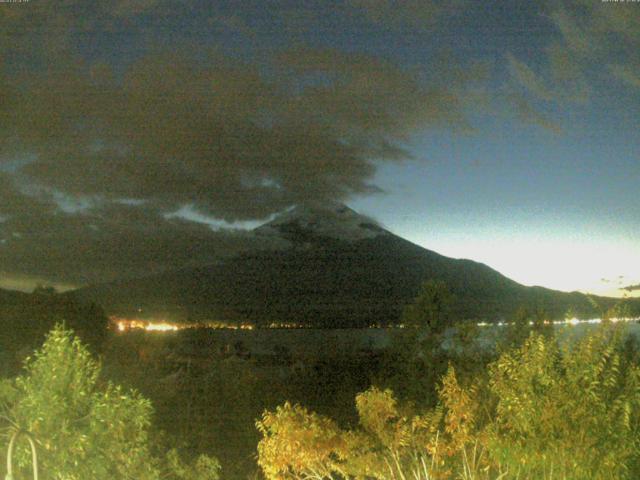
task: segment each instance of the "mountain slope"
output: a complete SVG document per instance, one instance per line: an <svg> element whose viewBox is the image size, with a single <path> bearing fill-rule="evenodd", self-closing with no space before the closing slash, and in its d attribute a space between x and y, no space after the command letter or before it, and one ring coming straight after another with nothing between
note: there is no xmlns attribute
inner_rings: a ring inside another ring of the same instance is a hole
<svg viewBox="0 0 640 480"><path fill-rule="evenodd" d="M54 289L38 288L32 293L27 293L0 289L0 375L13 375L19 370L24 356L40 346L48 332L58 323L62 323L71 328L96 351L100 350L107 332L106 328L108 320L100 308L92 304L83 304L74 300L67 295L55 293Z"/></svg>
<svg viewBox="0 0 640 480"><path fill-rule="evenodd" d="M423 248L392 234L369 219L342 205L335 204L328 208L316 205L297 207L254 231L257 236L278 236L288 242L289 247L279 250L247 253L219 264L84 288L75 293L83 299L98 302L110 313L161 316L182 320L248 321L260 325L291 323L324 327L362 327L374 324L392 324L397 322L405 305L411 302L423 280L434 279L444 281L454 294L453 314L455 318L495 320L508 317L521 305L544 309L553 317L560 317L570 308L583 315L595 314L592 304L584 294L558 292L538 287L525 287L482 264L468 260L452 259ZM607 307L613 299L598 299Z"/></svg>

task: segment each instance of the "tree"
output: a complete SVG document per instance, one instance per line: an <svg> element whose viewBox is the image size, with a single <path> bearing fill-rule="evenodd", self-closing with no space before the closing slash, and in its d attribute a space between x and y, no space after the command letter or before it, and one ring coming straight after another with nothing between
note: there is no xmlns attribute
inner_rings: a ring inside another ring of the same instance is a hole
<svg viewBox="0 0 640 480"><path fill-rule="evenodd" d="M176 449L172 449L166 454L167 470L162 477L171 480L218 480L221 468L220 464L217 459L201 454L190 464L185 463L180 457Z"/></svg>
<svg viewBox="0 0 640 480"><path fill-rule="evenodd" d="M549 477L581 479L638 478L640 455L640 368L633 358L624 358L624 331L605 326L573 343L563 343L533 332L520 348L505 353L489 367L489 391L495 402L494 418L486 428L489 450L494 461L523 478L545 478Z"/></svg>
<svg viewBox="0 0 640 480"><path fill-rule="evenodd" d="M109 383L102 385L98 382L100 366L91 356L85 346L69 331L57 325L48 335L42 348L26 361L24 374L13 381L13 390L5 389L2 401L8 405L8 416L15 427L30 432L37 442L42 478L68 480L121 478L158 479L159 471L148 451L147 442L152 410L150 402L133 391L127 392ZM30 460L25 451L19 451L17 457L19 467L25 468Z"/></svg>
<svg viewBox="0 0 640 480"><path fill-rule="evenodd" d="M515 312L510 322L505 327L504 333L501 337L503 344L501 348L505 350L520 346L528 337L532 329L530 323L533 317L529 310L524 306L520 306Z"/></svg>
<svg viewBox="0 0 640 480"><path fill-rule="evenodd" d="M409 399L423 405L431 405L436 398L435 383L446 370L449 359L448 354L442 347L444 330L450 325L450 306L452 297L445 283L433 280L423 282L413 303L405 308L402 318L403 330L394 333L391 346L385 353L378 383L391 388L402 398Z"/></svg>
<svg viewBox="0 0 640 480"><path fill-rule="evenodd" d="M101 352L108 334L108 320L103 310L95 304L84 304L68 294L57 294L51 289L43 287L30 294L17 295L10 301L0 303L0 357L4 357L0 366L7 375L13 376L19 373L24 357L42 344L48 332L58 323L62 323L71 328L94 353Z"/></svg>
<svg viewBox="0 0 640 480"><path fill-rule="evenodd" d="M422 284L416 297L413 303L406 307L402 317L402 323L408 327L419 327L426 328L430 334L438 334L443 332L446 328L450 319L450 311L452 296L448 288L444 282L432 280L428 280Z"/></svg>
<svg viewBox="0 0 640 480"><path fill-rule="evenodd" d="M35 295L39 295L45 297L52 297L58 294L54 286L47 286L40 284L39 284L33 289L32 293Z"/></svg>
<svg viewBox="0 0 640 480"><path fill-rule="evenodd" d="M606 312L604 317L608 320L615 319L627 319L635 317L633 316L631 304L627 299L623 299L614 305Z"/></svg>
<svg viewBox="0 0 640 480"><path fill-rule="evenodd" d="M265 413L257 425L263 437L258 448L258 462L268 480L301 479L333 480L338 479L414 480L441 479L520 479L525 480L560 478L577 480L640 479L640 367L635 356L626 355L625 332L610 325L605 325L570 344L532 331L522 345L504 352L474 379L462 382L453 366L441 377L437 405L421 412L412 405L398 402L391 391L372 388L356 397L359 426L345 431L330 419L289 404Z"/></svg>
<svg viewBox="0 0 640 480"><path fill-rule="evenodd" d="M5 406L4 417L10 420L10 429L26 431L36 440L41 478L54 480L119 479L154 480L162 477L216 479L215 460L199 458L192 470L206 472L208 476L187 476L191 470L176 460L175 453L166 460L154 457L150 452L149 443L152 409L151 403L135 391L126 391L121 387L100 379L101 366L72 332L58 325L47 336L42 348L26 361L24 374L11 381L3 382L0 389L0 404ZM16 451L16 463L19 469L29 469L30 453L23 448ZM183 468L184 472L176 470L176 466Z"/></svg>

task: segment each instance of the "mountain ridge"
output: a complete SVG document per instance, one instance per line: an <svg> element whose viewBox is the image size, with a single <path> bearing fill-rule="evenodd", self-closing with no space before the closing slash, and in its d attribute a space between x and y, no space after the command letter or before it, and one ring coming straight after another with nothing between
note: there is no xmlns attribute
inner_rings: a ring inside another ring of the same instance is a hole
<svg viewBox="0 0 640 480"><path fill-rule="evenodd" d="M545 288L524 286L481 263L466 259L453 259L417 245L390 232L374 221L339 203L334 203L328 208L316 205L306 205L295 207L254 230L256 236L280 236L288 245L280 249L246 252L220 263L168 272L139 279L125 280L87 287L74 291L75 296L101 304L111 314L159 317L180 321L250 322L258 326L281 324L334 328L395 324L399 322L403 308L413 300L423 282L431 279L445 282L455 296L452 311L454 318L493 321L509 318L520 306L546 311L551 318L563 317L569 309L584 317L595 315L594 300L606 309L616 300L577 293L560 292Z"/></svg>

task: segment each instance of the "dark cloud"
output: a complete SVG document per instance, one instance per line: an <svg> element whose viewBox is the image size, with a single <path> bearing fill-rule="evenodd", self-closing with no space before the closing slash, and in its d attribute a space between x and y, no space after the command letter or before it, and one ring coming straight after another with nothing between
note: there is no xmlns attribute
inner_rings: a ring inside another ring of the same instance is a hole
<svg viewBox="0 0 640 480"><path fill-rule="evenodd" d="M54 214L57 208L53 199L50 195L45 195L33 196L23 193L19 187L14 176L0 171L0 218L8 219L15 218L29 218L33 220L38 219L46 218Z"/></svg>
<svg viewBox="0 0 640 480"><path fill-rule="evenodd" d="M401 29L406 27L419 28L431 28L439 21L447 17L461 12L469 2L465 0L448 0L444 1L434 0L406 0L402 2L391 0L349 0L347 3L362 11L366 18L372 22L387 28Z"/></svg>
<svg viewBox="0 0 640 480"><path fill-rule="evenodd" d="M517 91L512 90L508 90L504 98L509 102L517 118L524 123L536 125L556 134L561 133L562 129L558 122L554 121L553 117L534 105L534 104L528 97Z"/></svg>
<svg viewBox="0 0 640 480"><path fill-rule="evenodd" d="M640 89L640 74L638 73L640 70L640 63L635 65L622 65L616 64L608 66L611 74L619 80L625 83L629 86Z"/></svg>
<svg viewBox="0 0 640 480"><path fill-rule="evenodd" d="M637 70L640 58L640 11L631 3L611 5L606 2L589 2L582 0L577 0L562 8L558 8L551 17L561 34L561 40L556 48L560 54L573 58L573 62L581 66L579 70L572 67L578 76L580 72L587 77L589 69L596 65L598 74L605 78L610 75L615 79L626 81L631 86L639 86L627 81L635 76L630 73ZM554 66L554 73L563 66L557 62Z"/></svg>
<svg viewBox="0 0 640 480"><path fill-rule="evenodd" d="M629 292L633 291L640 290L640 284L634 284L636 285L631 285L621 288L621 290L629 291Z"/></svg>
<svg viewBox="0 0 640 480"><path fill-rule="evenodd" d="M181 54L150 55L131 65L122 80L114 80L104 67L86 68L80 64L64 64L7 89L9 99L2 113L11 117L9 129L4 131L6 157L26 151L38 158L21 171L36 181L71 195L99 196L106 199L139 198L171 210L190 203L206 213L228 220L259 218L305 199L339 199L377 190L370 182L375 171L374 161L395 161L409 157L401 146L416 130L432 126L458 126L464 124L464 86L459 82L425 83L415 74L387 61L365 55L345 54L335 51L295 50L275 56L266 73L253 66L240 64L220 55L196 60Z"/></svg>
<svg viewBox="0 0 640 480"><path fill-rule="evenodd" d="M47 0L25 2L21 4L6 2L0 5L0 57L17 58L28 57L42 65L51 65L63 57L77 52L80 45L88 43L92 34L103 31L121 31L126 28L133 30L139 27L132 20L148 13L156 11L166 15L167 0L66 0L62 2Z"/></svg>
<svg viewBox="0 0 640 480"><path fill-rule="evenodd" d="M274 238L272 244L266 239L256 239L250 232L231 230L213 231L206 225L178 218L167 218L158 210L141 206L111 204L75 214L69 214L58 210L55 214L38 218L22 215L9 218L0 224L0 263L4 272L18 273L20 277L31 277L39 279L54 279L58 282L79 285L87 283L112 280L128 276L138 276L191 266L210 264L248 249L281 247Z"/></svg>
<svg viewBox="0 0 640 480"><path fill-rule="evenodd" d="M457 60L450 53L425 53L420 70L393 58L326 47L310 48L300 37L318 19L322 9L293 8L273 13L277 25L297 31L296 42L279 42L245 53L264 37L265 27L245 8L208 11L209 27L219 35L234 34L248 41L236 54L196 43L172 28L169 20L191 8L189 3L158 0L71 0L63 2L32 1L25 5L0 4L0 173L0 221L0 271L80 283L216 261L222 251L238 251L256 243L249 233L212 231L208 226L165 215L188 205L204 214L229 221L261 218L302 201L344 200L354 195L379 191L372 181L378 164L409 159L407 145L416 133L432 127L468 131L467 115L470 109L483 108L474 85L489 76L482 66ZM608 59L602 72L633 89L637 85L638 45L637 10L607 10L585 3L580 10L558 9L549 17L559 34L547 51L548 61L541 68L511 54L505 57L512 82L503 92L520 119L556 131L558 126L539 104L587 98L590 91L584 66L595 58ZM349 1L338 8L347 20L351 14L374 30L422 29L420 35L451 16L465 14L466 1ZM151 25L159 25L180 45L167 52L160 46L128 52L110 51L100 54L101 44L92 37L102 33L142 34L152 44ZM65 208L64 202L82 207Z"/></svg>
<svg viewBox="0 0 640 480"><path fill-rule="evenodd" d="M302 201L332 201L379 190L371 182L378 162L396 162L410 157L404 146L413 133L428 127L465 128L466 86L475 80L477 71L450 63L429 78L386 59L328 49L292 48L270 52L257 62L244 62L192 43L169 52L154 51L132 56L137 60L127 63L86 53L86 41L101 32L136 32L146 23L135 20L145 15L168 15L166 2L153 0L88 2L75 0L66 2L34 2L24 9L0 7L0 112L0 171L12 172L0 174L0 270L21 284L30 276L77 284L212 262L228 254L257 246L252 234L239 231L214 231L206 225L166 215L188 205L204 214L229 221L261 218ZM254 31L241 16L213 11L210 27L240 33L254 40ZM390 7L382 3L345 7L363 10L372 19ZM431 15L423 2L409 7L412 14ZM295 8L287 14L296 18Z"/></svg>
<svg viewBox="0 0 640 480"><path fill-rule="evenodd" d="M573 0L552 5L547 15L557 35L551 39L542 56L533 57L534 63L529 63L511 54L506 55L512 86L519 91L519 96L511 97L516 111L521 118L522 106L526 100L529 112L525 117L529 117L533 123L544 125L544 110L556 105L564 105L568 103L585 103L595 96L608 96L619 85L633 90L640 88L640 10L632 2L595 2L583 0Z"/></svg>
<svg viewBox="0 0 640 480"><path fill-rule="evenodd" d="M539 99L548 101L552 99L553 95L546 85L543 79L524 63L518 60L512 55L508 53L507 58L509 70L512 77L519 85Z"/></svg>

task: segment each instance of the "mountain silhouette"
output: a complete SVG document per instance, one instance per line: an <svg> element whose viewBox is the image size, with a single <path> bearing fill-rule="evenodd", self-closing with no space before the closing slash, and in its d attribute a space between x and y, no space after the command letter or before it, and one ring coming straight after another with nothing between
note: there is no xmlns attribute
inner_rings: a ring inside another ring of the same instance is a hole
<svg viewBox="0 0 640 480"><path fill-rule="evenodd" d="M614 304L616 299L523 286L485 265L471 260L449 258L414 244L390 232L373 220L357 213L342 203L328 204L307 204L294 207L253 231L258 238L279 237L286 246L276 250L250 251L216 264L85 287L73 293L82 299L96 302L112 314L162 318L181 321L249 322L259 326L286 324L327 328L363 327L399 323L403 308L414 299L422 282L432 279L445 282L453 295L452 318L496 321L509 318L520 307L545 311L550 318L562 318L569 309L583 317L592 317Z"/></svg>

